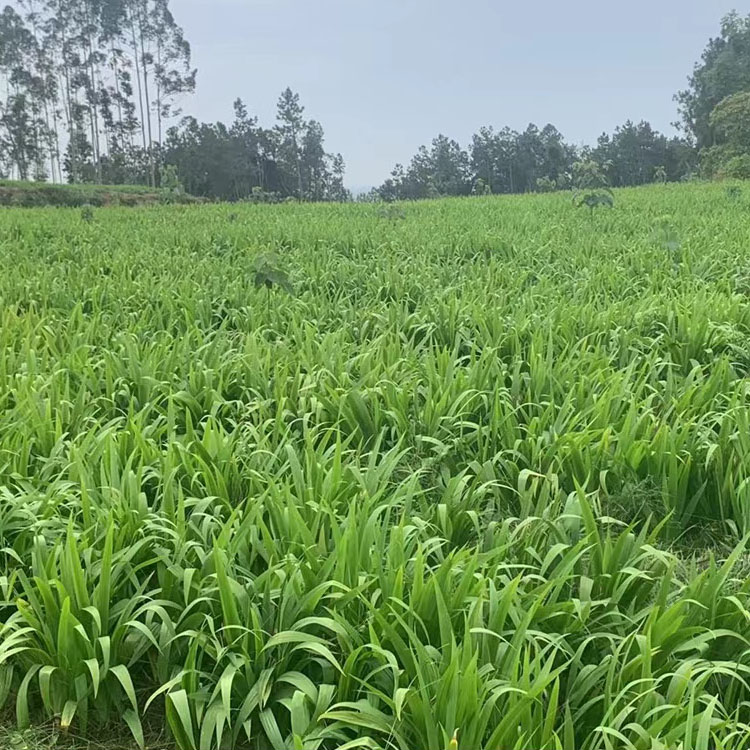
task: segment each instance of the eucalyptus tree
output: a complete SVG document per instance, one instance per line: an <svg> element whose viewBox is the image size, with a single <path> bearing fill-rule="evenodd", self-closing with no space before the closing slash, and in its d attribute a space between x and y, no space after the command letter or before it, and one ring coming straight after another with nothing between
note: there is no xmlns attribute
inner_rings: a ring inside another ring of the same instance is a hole
<svg viewBox="0 0 750 750"><path fill-rule="evenodd" d="M157 139L160 144L163 137L163 120L180 115L178 99L181 95L191 93L195 90L197 70L191 67L191 47L169 8L169 0L153 0L153 6L150 13L151 24L155 49L154 56L154 74L156 90L155 106L157 118Z"/></svg>
<svg viewBox="0 0 750 750"><path fill-rule="evenodd" d="M0 15L0 72L2 76L2 96L0 100L0 134L11 170L23 181L31 176L43 177L45 172L44 164L48 134L42 113L42 102L46 96L44 81L38 74L36 40L19 13L13 7L7 6Z"/></svg>

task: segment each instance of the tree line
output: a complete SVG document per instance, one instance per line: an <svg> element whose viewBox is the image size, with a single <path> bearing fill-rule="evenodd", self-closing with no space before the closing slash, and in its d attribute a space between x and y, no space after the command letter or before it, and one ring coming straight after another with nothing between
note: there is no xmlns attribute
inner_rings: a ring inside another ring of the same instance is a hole
<svg viewBox="0 0 750 750"><path fill-rule="evenodd" d="M189 43L170 9L170 0L15 0L0 13L0 177L54 182L151 185L175 184L195 195L224 200L253 199L345 200L351 197L344 187L344 162L341 155L326 152L322 124L306 117L299 95L287 88L279 99L275 124L264 128L239 98L235 103L232 123L202 123L188 116L175 125L184 98L195 90L196 80ZM386 200L554 190L569 187L576 163L595 162L611 187L688 179L692 177L750 177L750 19L734 12L723 19L719 36L710 40L685 89L677 95L681 133L675 137L657 132L649 123L628 121L590 146L571 145L554 125L530 125L521 132L482 126L466 148L443 134L421 148L406 166L396 165L388 179L367 197Z"/></svg>
<svg viewBox="0 0 750 750"><path fill-rule="evenodd" d="M641 185L658 180L678 180L691 173L695 166L695 151L686 139L677 137L669 138L655 131L647 122L635 123L629 121L609 135L603 134L595 147L578 147L567 142L557 128L550 124L541 128L531 123L522 133L507 128L497 131L491 127L483 127L474 135L468 149L463 149L458 142L443 135L436 136L429 147L422 146L407 167L397 164L390 176L375 192L372 197L387 200L428 198L443 195L495 194L553 190L570 187L574 164L583 161L593 161L599 164L613 186Z"/></svg>
<svg viewBox="0 0 750 750"><path fill-rule="evenodd" d="M328 154L324 147L324 131L319 121L305 119L299 96L288 88L279 97L276 124L270 128L263 128L239 98L234 104L234 121L228 126L223 123L200 123L193 117L185 118L179 127L173 127L168 132L164 148L164 163L174 166L185 190L190 194L228 201L250 198L260 201L271 201L291 197L302 200L319 201L345 201L351 197L344 186L345 165L341 154Z"/></svg>
<svg viewBox="0 0 750 750"><path fill-rule="evenodd" d="M679 106L681 135L670 137L658 132L647 122L626 121L611 134L601 134L595 146L577 146L567 142L557 128L550 124L540 128L532 123L521 133L507 128L482 127L473 137L467 149L441 133L428 146L422 146L407 165L397 164L388 179L365 198L377 200L417 199L449 195L491 194L554 190L570 187L577 163L591 162L596 164L612 187L635 186L657 181L676 181L699 177L707 178L726 177L750 179L750 18L731 13L723 19L719 36L710 40L685 89L675 96Z"/></svg>

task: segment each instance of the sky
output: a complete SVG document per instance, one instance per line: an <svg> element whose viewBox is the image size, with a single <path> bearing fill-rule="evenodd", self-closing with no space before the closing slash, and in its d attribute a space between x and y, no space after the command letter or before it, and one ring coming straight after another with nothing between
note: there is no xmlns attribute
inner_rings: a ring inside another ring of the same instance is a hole
<svg viewBox="0 0 750 750"><path fill-rule="evenodd" d="M541 127L551 121L572 143L593 143L599 135L628 120L648 119L655 128L670 133L678 112L672 96L683 87L709 38L718 34L721 17L735 7L741 14L750 12L750 0L376 0L173 0L171 8L193 46L193 64L199 69L196 93L183 102L183 110L203 121L232 121L232 102L240 96L265 126L273 124L278 96L287 85L299 93L308 118L319 119L325 130L327 150L342 153L347 165L347 184L356 190L382 183L397 162L407 163L419 147L441 132L465 145L482 125L523 129L532 121Z"/></svg>

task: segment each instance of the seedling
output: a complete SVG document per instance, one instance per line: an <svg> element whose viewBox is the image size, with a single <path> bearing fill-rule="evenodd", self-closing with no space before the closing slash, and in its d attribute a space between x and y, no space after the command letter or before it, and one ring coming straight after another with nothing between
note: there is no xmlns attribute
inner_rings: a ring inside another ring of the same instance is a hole
<svg viewBox="0 0 750 750"><path fill-rule="evenodd" d="M652 235L655 242L663 249L667 252L672 259L674 269L678 270L682 262L681 243L679 236L669 217L661 217L656 221Z"/></svg>
<svg viewBox="0 0 750 750"><path fill-rule="evenodd" d="M287 275L281 267L280 259L274 253L269 253L258 258L254 263L255 271L254 284L257 289L265 287L267 291L267 300L269 315L271 310L271 295L273 290L280 288L292 296L294 293L294 288Z"/></svg>

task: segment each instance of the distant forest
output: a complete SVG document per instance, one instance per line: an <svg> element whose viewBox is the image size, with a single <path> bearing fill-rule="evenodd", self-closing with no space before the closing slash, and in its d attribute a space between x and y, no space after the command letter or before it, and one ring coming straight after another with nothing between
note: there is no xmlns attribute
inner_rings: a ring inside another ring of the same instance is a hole
<svg viewBox="0 0 750 750"><path fill-rule="evenodd" d="M322 124L307 118L298 94L287 88L279 97L276 123L264 128L239 98L235 102L232 123L202 123L180 110L196 86L197 70L192 66L191 48L167 0L17 0L0 14L0 178L57 182L168 187L211 199L271 201L279 200L342 201L352 198L344 186L345 162L340 154L327 152ZM567 189L577 161L595 162L612 186L720 177L750 178L750 18L733 13L723 19L718 36L710 40L684 91L677 94L680 136L661 135L647 122L627 122L586 148L574 146L552 125L529 125L523 132L489 126L480 128L466 148L443 134L420 149L407 166L396 165L387 181L363 199L390 200Z"/></svg>

